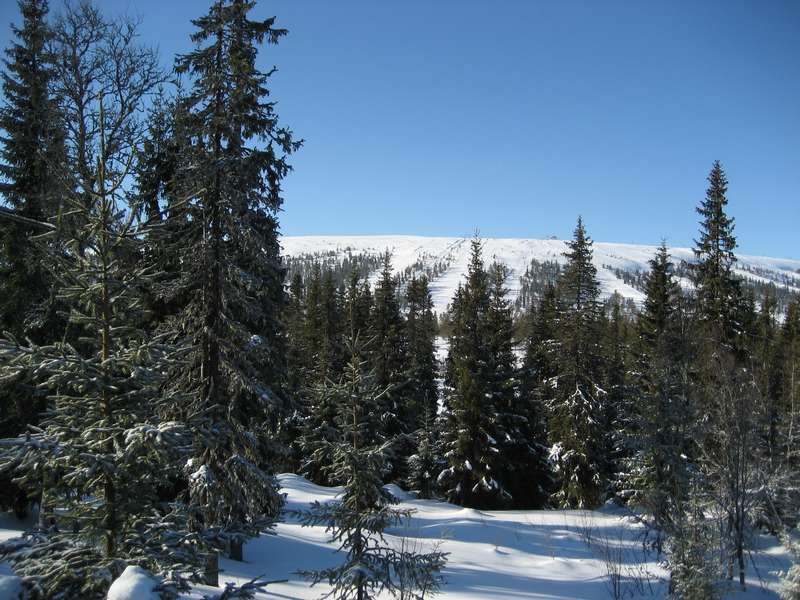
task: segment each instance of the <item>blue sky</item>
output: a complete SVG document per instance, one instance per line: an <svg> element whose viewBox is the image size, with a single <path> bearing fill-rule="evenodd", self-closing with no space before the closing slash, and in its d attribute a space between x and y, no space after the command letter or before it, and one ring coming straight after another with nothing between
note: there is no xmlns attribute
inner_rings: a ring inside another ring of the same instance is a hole
<svg viewBox="0 0 800 600"><path fill-rule="evenodd" d="M721 159L730 180L729 203L742 253L800 258L800 59L800 3L791 1L649 2L566 2L438 0L275 0L259 2L255 16L275 15L291 34L278 46L263 50L262 66L278 65L272 88L282 118L307 144L292 159L295 170L285 183L285 206L281 221L284 234L371 234L470 235L477 227L485 237L569 237L580 213L595 240L690 245L697 232L696 205L703 197L712 160ZM158 45L166 65L176 52L189 50L190 19L204 13L208 4L201 0L102 0L98 4L108 11L142 16L142 38ZM17 19L13 1L3 0L0 19L4 24ZM2 30L0 42L7 46L9 32ZM60 0L50 0L55 13Z"/></svg>

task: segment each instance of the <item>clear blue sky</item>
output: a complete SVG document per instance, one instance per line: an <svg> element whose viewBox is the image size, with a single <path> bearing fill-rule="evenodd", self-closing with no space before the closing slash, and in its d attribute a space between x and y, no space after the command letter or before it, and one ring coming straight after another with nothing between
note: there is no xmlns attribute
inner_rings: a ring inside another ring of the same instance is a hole
<svg viewBox="0 0 800 600"><path fill-rule="evenodd" d="M678 1L572 2L429 0L261 0L256 16L275 15L291 35L261 54L262 65L280 67L272 86L281 117L307 144L292 160L295 170L286 182L282 229L285 234L372 234L468 235L477 227L484 236L532 237L569 236L580 213L595 240L657 243L663 236L671 245L690 245L697 229L695 206L703 197L711 161L721 159L730 179L729 204L742 252L800 258L800 1ZM175 52L189 50L190 19L206 12L205 0L101 0L98 4L110 12L126 11L143 17L142 37L157 44L167 65ZM0 22L16 20L15 2L2 0ZM55 13L61 0L50 0ZM0 42L8 44L6 28Z"/></svg>

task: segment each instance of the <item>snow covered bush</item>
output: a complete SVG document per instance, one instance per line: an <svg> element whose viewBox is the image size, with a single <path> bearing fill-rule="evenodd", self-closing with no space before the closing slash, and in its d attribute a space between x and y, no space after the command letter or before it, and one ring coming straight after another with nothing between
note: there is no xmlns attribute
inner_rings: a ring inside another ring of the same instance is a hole
<svg viewBox="0 0 800 600"><path fill-rule="evenodd" d="M783 535L783 543L793 557L793 565L783 575L783 583L781 591L781 598L784 600L800 600L800 542L796 539L792 539L787 535Z"/></svg>

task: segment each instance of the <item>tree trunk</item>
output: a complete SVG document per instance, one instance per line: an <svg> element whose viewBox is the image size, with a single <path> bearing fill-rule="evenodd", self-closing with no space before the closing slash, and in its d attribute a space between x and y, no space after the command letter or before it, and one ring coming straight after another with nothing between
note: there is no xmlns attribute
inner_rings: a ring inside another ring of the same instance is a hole
<svg viewBox="0 0 800 600"><path fill-rule="evenodd" d="M233 538L230 543L230 559L238 561L243 561L243 541L237 538Z"/></svg>
<svg viewBox="0 0 800 600"><path fill-rule="evenodd" d="M211 552L204 555L204 569L202 579L203 579L202 583L209 586L218 587L219 583L219 555L215 552Z"/></svg>

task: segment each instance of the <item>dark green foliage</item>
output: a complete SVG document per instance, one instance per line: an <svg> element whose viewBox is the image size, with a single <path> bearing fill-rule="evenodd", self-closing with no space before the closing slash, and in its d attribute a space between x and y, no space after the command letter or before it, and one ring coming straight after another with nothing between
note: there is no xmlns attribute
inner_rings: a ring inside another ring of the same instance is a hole
<svg viewBox="0 0 800 600"><path fill-rule="evenodd" d="M88 598L102 597L112 579L130 562L162 572L174 566L186 572L195 569L197 541L187 530L187 512L179 505L160 504L157 492L163 478L176 474L191 449L191 437L186 425L165 418L187 399L179 393L162 389L165 373L182 365L183 351L135 326L144 307L141 290L153 284L154 275L145 265L131 270L126 258L137 251L141 238L131 218L121 211L122 179L109 178L102 161L98 161L98 180L90 196L92 204L77 203L69 209L81 212L80 227L66 245L69 253L47 252L50 270L58 275L59 297L69 309L69 321L80 326L86 332L75 345L65 342L26 346L13 339L0 341L0 373L5 379L30 376L37 389L46 394L51 407L42 420L40 434L22 439L0 457L0 470L13 470L22 486L41 490L40 530L28 534L23 542L3 546L2 553L28 581L43 589L47 597L58 592ZM101 101L100 127L104 126Z"/></svg>
<svg viewBox="0 0 800 600"><path fill-rule="evenodd" d="M557 350L558 346L557 333L558 306L556 290L554 284L546 287L539 302L530 304L526 317L526 336L525 351L520 375L522 396L530 398L532 402L538 402L543 409L548 406L553 397L556 388L555 379L558 373L557 360Z"/></svg>
<svg viewBox="0 0 800 600"><path fill-rule="evenodd" d="M637 323L636 356L633 384L637 392L636 410L632 414L631 446L634 452L628 463L629 470L624 477L624 496L633 504L643 507L652 518L656 536L655 545L661 550L663 535L674 532L676 519L682 519L688 491L690 466L686 457L696 453L691 451L691 431L694 418L690 399L688 342L686 335L681 293L672 273L672 266L666 246L662 245L650 263L650 270L645 279L646 297Z"/></svg>
<svg viewBox="0 0 800 600"><path fill-rule="evenodd" d="M375 288L373 306L369 326L369 363L375 373L376 385L386 391L377 407L380 417L377 434L380 439L391 442L390 468L389 479L403 479L406 459L413 451L413 443L407 435L416 430L416 417L414 409L413 393L408 366L408 351L405 324L399 305L396 282L391 269L390 255L385 254L380 277Z"/></svg>
<svg viewBox="0 0 800 600"><path fill-rule="evenodd" d="M342 340L344 321L336 286L330 271L323 271L316 265L306 285L304 337L302 341L304 345L305 363L302 368L310 382L322 383L327 379L337 380L342 371L345 352Z"/></svg>
<svg viewBox="0 0 800 600"><path fill-rule="evenodd" d="M795 473L800 462L797 438L798 434L796 425L800 408L800 303L796 302L789 305L779 337L777 355L779 392L777 402L777 414L770 419L770 440L774 435L775 441L771 444L782 456Z"/></svg>
<svg viewBox="0 0 800 600"><path fill-rule="evenodd" d="M701 217L699 239L695 241L694 251L696 260L693 270L696 293L696 310L698 319L702 327L701 332L706 343L713 345L720 343L733 347L737 333L742 331L741 314L741 287L739 279L734 275L736 239L734 235L734 220L726 214L728 181L719 161L715 161L708 177L709 186L705 198L696 211Z"/></svg>
<svg viewBox="0 0 800 600"><path fill-rule="evenodd" d="M407 375L409 382L408 396L411 406L409 424L416 428L423 427L426 418L431 420L438 410L438 392L436 380L438 375L438 363L435 352L436 336L436 320L433 310L433 304L426 275L419 278L412 278L406 290L407 308L405 331L408 349L408 366Z"/></svg>
<svg viewBox="0 0 800 600"><path fill-rule="evenodd" d="M495 389L494 359L489 341L494 333L489 329L490 295L490 280L482 259L480 239L472 239L471 255L466 283L458 288L451 307L452 332L446 367L446 391L443 433L444 455L448 466L440 474L438 480L448 500L454 503L478 508L496 507L508 504L511 500L510 494L499 479L502 459L498 440L503 439L498 429L497 414L494 398L501 390Z"/></svg>
<svg viewBox="0 0 800 600"><path fill-rule="evenodd" d="M169 250L182 260L180 285L189 301L167 327L188 337L193 351L190 365L173 382L176 388L193 395L193 403L187 409L202 417L195 425L201 433L190 478L191 497L203 508L203 524L234 544L234 556L243 536L256 534L264 525L264 518L276 515L280 504L272 477L267 474L275 423L286 410L282 397L285 351L280 311L285 307L284 272L280 259L276 216L281 204L281 182L290 169L285 157L299 146L288 129L279 126L274 102L267 101L269 73L261 73L256 66L257 47L265 41L274 45L287 31L274 27L274 18L254 22L247 17L254 3L237 0L220 0L212 5L207 15L193 21L198 30L191 36L198 48L177 60L176 70L192 77L191 91L181 100L191 145L187 150L193 162L184 166L192 171L184 208L190 224Z"/></svg>
<svg viewBox="0 0 800 600"><path fill-rule="evenodd" d="M436 451L436 442L432 425L435 420L426 409L421 425L415 433L416 443L416 450L408 459L408 475L406 479L406 485L407 489L417 492L420 498L434 498L437 488L437 476L441 469L441 463Z"/></svg>
<svg viewBox="0 0 800 600"><path fill-rule="evenodd" d="M606 476L611 482L611 488L619 487L615 475L621 471L623 463L630 457L632 450L629 443L630 432L635 428L633 420L634 402L627 369L629 346L629 331L628 323L623 313L623 298L616 292L611 296L606 304L608 314L603 314L601 320L603 338L601 340L603 360L603 388L607 393L603 417L603 426L607 432L607 451Z"/></svg>
<svg viewBox="0 0 800 600"><path fill-rule="evenodd" d="M0 209L10 211L16 216L32 220L27 222L0 218L0 329L42 344L52 331L62 329L64 322L56 312L56 303L52 293L53 275L48 270L41 246L33 243L30 238L46 231L32 222L56 223L59 210L64 165L63 124L57 98L52 95L53 57L48 47L52 34L46 22L48 4L46 0L25 0L18 3L22 18L21 27L11 26L15 39L6 50L5 69L2 74L3 105L0 109L0 127L3 131L0 169L2 198ZM27 424L36 422L37 415L44 407L41 402L31 400L31 390L9 381L0 392L0 435L17 435ZM57 239L49 244L58 246Z"/></svg>
<svg viewBox="0 0 800 600"><path fill-rule="evenodd" d="M514 352L512 306L508 300L506 287L507 269L502 265L494 264L489 271L490 283L490 301L487 316L487 344L489 348L491 401L496 413L497 440L500 456L498 479L511 496L511 504L518 508L542 507L545 503L550 482L546 448L544 442L542 424L542 405L533 397L520 394L519 373Z"/></svg>
<svg viewBox="0 0 800 600"><path fill-rule="evenodd" d="M599 505L605 486L607 433L604 429L606 410L606 392L601 388L602 374L599 286L592 260L592 242L587 236L580 217L572 241L568 242L567 263L558 282L559 303L558 308L558 336L559 344L557 390L552 402L549 432L553 448L551 458L555 464L558 486L553 498L559 506L585 508Z"/></svg>

